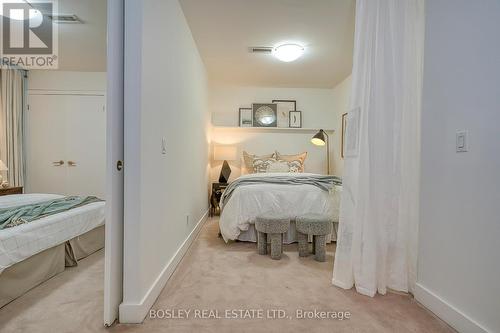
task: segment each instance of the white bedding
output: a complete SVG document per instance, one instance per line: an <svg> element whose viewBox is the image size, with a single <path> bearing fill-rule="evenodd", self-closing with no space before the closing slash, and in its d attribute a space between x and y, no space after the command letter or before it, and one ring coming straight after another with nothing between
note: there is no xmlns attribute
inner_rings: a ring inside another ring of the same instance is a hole
<svg viewBox="0 0 500 333"><path fill-rule="evenodd" d="M25 224L10 228L0 230L0 273L6 268L24 260L31 256L62 243L104 224L105 218L105 202L96 202L61 213L39 219ZM49 194L21 194L17 195L0 196L0 209L50 200L63 197L59 195Z"/></svg>
<svg viewBox="0 0 500 333"><path fill-rule="evenodd" d="M219 222L221 233L225 241L238 239L238 237L243 231L247 231L251 225L255 223L255 218L260 214L269 212L272 213L284 214L292 218L300 215L309 213L324 214L331 216L334 221L338 221L338 215L341 186L335 186L333 190L329 192L323 190L313 185L294 185L272 184L257 184L237 187L225 205L224 205ZM260 173L241 176L242 177L271 177L285 174L281 173L274 173L264 174ZM299 177L306 174L294 174L287 173L284 175L290 175Z"/></svg>

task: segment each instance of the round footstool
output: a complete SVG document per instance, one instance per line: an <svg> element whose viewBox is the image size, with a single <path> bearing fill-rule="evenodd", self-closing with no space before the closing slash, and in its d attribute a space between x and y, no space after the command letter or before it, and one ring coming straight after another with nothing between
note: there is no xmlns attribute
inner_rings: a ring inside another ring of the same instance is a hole
<svg viewBox="0 0 500 333"><path fill-rule="evenodd" d="M299 256L303 257L309 255L309 250L308 235L313 235L313 251L316 261L324 262L326 259L326 235L331 234L333 227L333 220L327 216L316 214L298 216L296 219L296 225L299 250Z"/></svg>
<svg viewBox="0 0 500 333"><path fill-rule="evenodd" d="M282 249L282 237L283 233L287 232L289 228L290 223L290 219L281 217L271 216L262 215L257 217L255 223L255 228L258 232L257 236L258 250L259 254L263 255L267 254L267 238L270 237L271 247L271 258L277 260L281 259Z"/></svg>

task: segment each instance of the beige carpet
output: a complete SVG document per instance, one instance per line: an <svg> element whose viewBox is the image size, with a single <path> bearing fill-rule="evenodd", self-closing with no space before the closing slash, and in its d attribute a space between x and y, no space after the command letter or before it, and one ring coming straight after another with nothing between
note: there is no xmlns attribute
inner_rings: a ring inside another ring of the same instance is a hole
<svg viewBox="0 0 500 333"><path fill-rule="evenodd" d="M0 309L0 332L4 333L13 332L34 332L52 333L79 332L96 332L102 327L103 319L103 287L104 251L101 250L80 261L77 267L68 268L63 272L42 284Z"/></svg>
<svg viewBox="0 0 500 333"><path fill-rule="evenodd" d="M102 251L82 261L78 267L64 272L0 310L0 332L9 332L225 332L285 331L334 332L454 332L449 327L406 295L392 294L371 298L337 288L331 285L334 245L329 245L327 263L319 263L310 258L298 258L296 245L286 246L282 261L273 261L267 256L261 256L256 253L256 244L238 243L225 244L217 235L217 219L208 221L155 304L152 310L192 310L188 319L148 319L141 325L116 325L109 329L102 328L102 299L103 255ZM224 316L227 309L262 309L266 318L266 310L277 309L286 311L286 319L204 319L194 318L194 310L218 310L219 316ZM328 311L349 311L352 317L348 320L318 319L295 319L296 310L316 310Z"/></svg>

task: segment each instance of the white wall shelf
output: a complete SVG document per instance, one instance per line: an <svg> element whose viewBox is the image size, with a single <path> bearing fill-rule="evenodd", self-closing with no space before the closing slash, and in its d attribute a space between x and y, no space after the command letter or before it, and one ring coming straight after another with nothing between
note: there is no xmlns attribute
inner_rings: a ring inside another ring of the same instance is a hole
<svg viewBox="0 0 500 333"><path fill-rule="evenodd" d="M270 132L277 133L281 132L286 133L314 133L318 132L320 128L294 128L272 127L240 127L234 126L236 127L224 126L213 126L214 129L221 130L235 131L254 132ZM333 129L323 128L325 132L333 133L334 131Z"/></svg>

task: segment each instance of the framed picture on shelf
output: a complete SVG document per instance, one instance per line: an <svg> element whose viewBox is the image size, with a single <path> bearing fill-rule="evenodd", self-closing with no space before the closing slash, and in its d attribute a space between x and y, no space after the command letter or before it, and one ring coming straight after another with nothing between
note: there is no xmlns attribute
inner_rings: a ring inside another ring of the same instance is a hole
<svg viewBox="0 0 500 333"><path fill-rule="evenodd" d="M302 126L302 120L301 111L289 111L289 127L292 128L301 128Z"/></svg>
<svg viewBox="0 0 500 333"><path fill-rule="evenodd" d="M253 127L253 117L252 108L239 108L239 126L242 127Z"/></svg>
<svg viewBox="0 0 500 333"><path fill-rule="evenodd" d="M289 127L289 112L292 111L296 111L296 101L294 100L272 100L272 104L273 103L277 104L277 127Z"/></svg>
<svg viewBox="0 0 500 333"><path fill-rule="evenodd" d="M253 117L253 127L277 127L277 104L273 103L252 103Z"/></svg>
<svg viewBox="0 0 500 333"><path fill-rule="evenodd" d="M347 114L349 113L346 113L342 114L341 122L342 126L341 131L342 131L341 136L341 157L344 158L344 151L345 139L347 124Z"/></svg>

